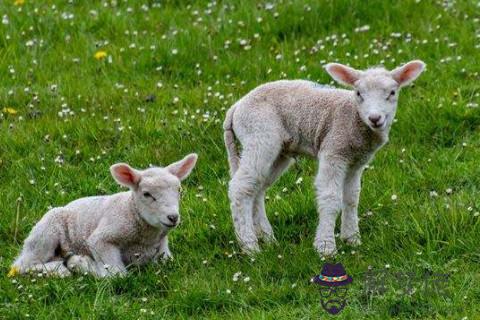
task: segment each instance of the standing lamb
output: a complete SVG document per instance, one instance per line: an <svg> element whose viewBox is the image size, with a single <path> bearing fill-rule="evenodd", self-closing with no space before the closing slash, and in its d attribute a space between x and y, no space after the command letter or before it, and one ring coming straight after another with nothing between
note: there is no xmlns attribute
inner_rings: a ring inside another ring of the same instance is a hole
<svg viewBox="0 0 480 320"><path fill-rule="evenodd" d="M390 71L380 67L361 71L336 63L326 64L325 69L337 82L352 87L353 90L338 89L303 80L279 81L264 84L251 91L228 110L224 124L224 135L232 178L229 185L229 195L236 235L243 249L249 252L259 251L258 240L271 241L275 239L264 206L265 190L291 165L293 156L302 154L318 158L319 168L315 182L319 219L314 245L321 255L333 255L336 251L334 232L336 217L342 210L341 238L353 245L360 245L357 209L358 205L362 172L377 150L385 144L395 115L400 88L409 84L419 76L426 66L423 62L416 60ZM235 138L242 144L241 158L236 148Z"/></svg>
<svg viewBox="0 0 480 320"><path fill-rule="evenodd" d="M68 276L72 271L87 272L99 277L125 274L127 265L141 265L151 261L172 258L168 245L168 232L180 223L179 203L180 181L186 178L194 167L197 160L197 154L190 154L183 159L164 168L156 167L138 171L123 163L113 165L110 169L112 175L119 184L128 187L130 191L104 196L89 197L76 200L65 206L52 209L37 223L26 240L22 251L11 267L9 276L35 271L60 276Z"/></svg>

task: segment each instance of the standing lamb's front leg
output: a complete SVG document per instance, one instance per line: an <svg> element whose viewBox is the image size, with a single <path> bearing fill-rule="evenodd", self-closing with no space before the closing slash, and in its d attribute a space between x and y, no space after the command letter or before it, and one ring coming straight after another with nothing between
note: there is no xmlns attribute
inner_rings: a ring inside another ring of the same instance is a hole
<svg viewBox="0 0 480 320"><path fill-rule="evenodd" d="M336 251L336 247L334 233L336 218L342 207L343 186L347 167L346 162L340 157L331 156L319 153L319 170L315 182L317 197L317 203L319 214L319 222L316 233L314 245L319 253L326 256L333 255Z"/></svg>
<svg viewBox="0 0 480 320"><path fill-rule="evenodd" d="M361 187L361 178L364 168L364 167L349 170L345 180L343 196L343 206L340 237L348 243L355 246L361 244L359 227L358 222L358 206Z"/></svg>
<svg viewBox="0 0 480 320"><path fill-rule="evenodd" d="M98 232L94 232L87 240L88 245L96 265L95 272L97 277L104 277L120 275L121 276L125 275L127 271L122 259L120 249L108 240L108 235L104 234L100 231Z"/></svg>

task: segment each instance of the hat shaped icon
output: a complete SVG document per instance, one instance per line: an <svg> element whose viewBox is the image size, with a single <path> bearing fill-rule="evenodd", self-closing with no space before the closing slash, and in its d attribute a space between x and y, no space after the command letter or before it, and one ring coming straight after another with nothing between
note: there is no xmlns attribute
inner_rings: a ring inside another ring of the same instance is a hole
<svg viewBox="0 0 480 320"><path fill-rule="evenodd" d="M314 277L313 282L323 286L333 287L342 286L349 284L354 280L348 275L347 276L345 269L341 263L334 264L325 263L322 268L321 274Z"/></svg>

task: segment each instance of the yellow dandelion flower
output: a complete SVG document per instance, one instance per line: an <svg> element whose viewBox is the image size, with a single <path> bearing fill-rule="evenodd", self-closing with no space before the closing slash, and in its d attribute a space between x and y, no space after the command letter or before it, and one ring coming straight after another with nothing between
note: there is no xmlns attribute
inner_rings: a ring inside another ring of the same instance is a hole
<svg viewBox="0 0 480 320"><path fill-rule="evenodd" d="M102 60L107 57L107 52L105 51L100 50L95 53L94 58L98 60Z"/></svg>
<svg viewBox="0 0 480 320"><path fill-rule="evenodd" d="M14 266L13 265L10 269L10 270L7 275L9 277L13 277L17 276L20 272L19 268Z"/></svg>
<svg viewBox="0 0 480 320"><path fill-rule="evenodd" d="M24 5L25 1L26 0L15 0L14 3L14 5L19 6L20 6Z"/></svg>
<svg viewBox="0 0 480 320"><path fill-rule="evenodd" d="M9 107L5 108L2 109L3 113L7 113L13 115L17 114L17 110Z"/></svg>

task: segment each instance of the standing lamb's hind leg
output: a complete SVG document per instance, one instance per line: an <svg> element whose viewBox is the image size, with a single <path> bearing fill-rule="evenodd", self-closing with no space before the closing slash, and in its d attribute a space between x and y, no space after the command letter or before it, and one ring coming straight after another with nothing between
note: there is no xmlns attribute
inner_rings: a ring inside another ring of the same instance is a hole
<svg viewBox="0 0 480 320"><path fill-rule="evenodd" d="M319 214L319 223L317 228L314 246L321 255L328 256L335 254L336 248L334 233L335 229L335 223L338 213L342 208L342 204L343 186L347 167L345 161L338 157L331 157L319 154L319 170L315 182L317 197L317 203Z"/></svg>
<svg viewBox="0 0 480 320"><path fill-rule="evenodd" d="M274 242L275 240L274 234L270 223L267 217L265 209L265 193L268 187L272 185L288 168L294 161L291 157L280 155L278 159L275 162L267 179L255 198L255 201L253 215L253 221L256 234L258 238L262 238L266 242Z"/></svg>
<svg viewBox="0 0 480 320"><path fill-rule="evenodd" d="M340 237L348 243L352 245L361 245L359 226L358 225L358 205L361 186L361 176L363 172L363 167L350 170L347 175L345 181L343 199L343 206Z"/></svg>
<svg viewBox="0 0 480 320"><path fill-rule="evenodd" d="M264 184L274 162L278 156L282 145L280 141L276 141L270 137L265 137L268 139L259 139L262 137L252 137L248 144L244 145L239 167L229 184L229 195L233 219L236 235L243 249L248 252L255 252L259 251L258 240L254 230L253 217L253 210L255 198Z"/></svg>

